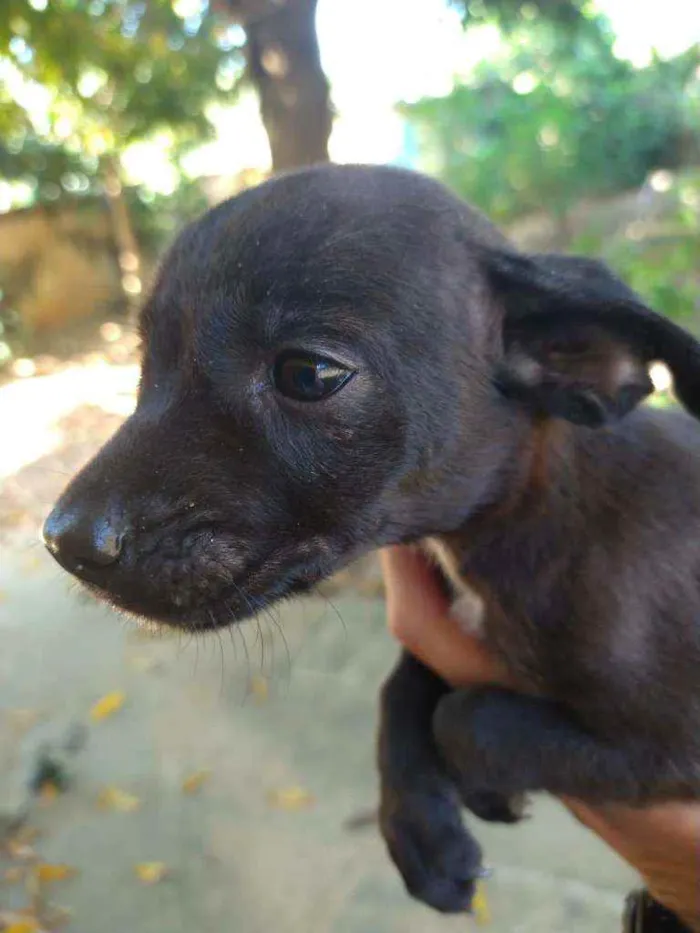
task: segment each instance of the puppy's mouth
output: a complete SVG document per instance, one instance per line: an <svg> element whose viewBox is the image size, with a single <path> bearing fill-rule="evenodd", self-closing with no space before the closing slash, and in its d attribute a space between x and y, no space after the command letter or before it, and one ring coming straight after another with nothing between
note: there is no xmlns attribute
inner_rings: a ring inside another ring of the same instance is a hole
<svg viewBox="0 0 700 933"><path fill-rule="evenodd" d="M253 617L281 600L306 593L335 571L336 563L328 546L305 542L293 548L276 549L267 555L253 559L250 555L243 557L241 548L231 549L229 536L208 532L209 551L200 549L197 560L168 558L166 549L159 549L148 555L139 557L135 555L108 569L83 567L71 570L86 589L97 598L139 622L194 631L204 631L228 627Z"/></svg>
<svg viewBox="0 0 700 933"><path fill-rule="evenodd" d="M296 577L289 577L258 593L251 592L245 581L221 593L209 600L201 599L192 604L188 602L181 604L166 597L159 598L154 594L147 598L135 598L127 594L114 592L81 579L82 586L94 596L135 621L157 627L168 627L196 631L205 631L229 627L254 617L279 601L309 592L323 579L324 575L301 574Z"/></svg>

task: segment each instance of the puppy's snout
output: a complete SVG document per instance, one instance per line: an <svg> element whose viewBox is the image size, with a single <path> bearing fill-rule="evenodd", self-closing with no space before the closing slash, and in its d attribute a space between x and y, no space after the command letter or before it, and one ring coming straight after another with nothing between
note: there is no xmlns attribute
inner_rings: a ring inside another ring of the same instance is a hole
<svg viewBox="0 0 700 933"><path fill-rule="evenodd" d="M115 511L99 513L91 508L74 504L66 505L59 503L48 516L43 527L43 537L45 545L54 557L64 568L77 575L83 572L107 567L117 562L122 552L126 528L123 519Z"/></svg>

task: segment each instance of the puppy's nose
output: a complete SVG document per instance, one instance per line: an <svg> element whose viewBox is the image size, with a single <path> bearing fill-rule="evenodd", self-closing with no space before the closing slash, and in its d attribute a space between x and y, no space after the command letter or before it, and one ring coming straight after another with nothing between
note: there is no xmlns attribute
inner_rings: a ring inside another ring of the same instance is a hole
<svg viewBox="0 0 700 933"><path fill-rule="evenodd" d="M106 567L117 562L122 551L124 538L124 526L116 514L95 514L91 511L74 506L63 507L59 504L49 515L43 526L43 537L45 545L60 564L70 571L79 574L83 568L87 570Z"/></svg>

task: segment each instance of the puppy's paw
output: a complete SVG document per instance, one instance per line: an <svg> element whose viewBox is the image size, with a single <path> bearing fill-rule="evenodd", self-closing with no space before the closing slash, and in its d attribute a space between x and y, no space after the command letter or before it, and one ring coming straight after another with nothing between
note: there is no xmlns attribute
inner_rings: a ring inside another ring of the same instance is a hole
<svg viewBox="0 0 700 933"><path fill-rule="evenodd" d="M466 808L483 821L510 824L517 823L526 817L527 797L523 794L508 796L495 792L486 791L480 792L471 791L463 794L463 802Z"/></svg>
<svg viewBox="0 0 700 933"><path fill-rule="evenodd" d="M458 802L453 794L441 790L408 794L393 798L390 805L381 806L380 827L392 858L397 866L409 893L418 900L443 913L469 912L478 879L484 876L481 848L464 827Z"/></svg>

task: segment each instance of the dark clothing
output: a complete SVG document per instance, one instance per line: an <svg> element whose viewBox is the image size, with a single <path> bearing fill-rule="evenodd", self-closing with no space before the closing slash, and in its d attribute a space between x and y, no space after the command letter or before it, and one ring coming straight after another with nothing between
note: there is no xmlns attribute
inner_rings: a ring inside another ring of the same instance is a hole
<svg viewBox="0 0 700 933"><path fill-rule="evenodd" d="M687 927L672 913L653 899L646 890L633 892L627 899L623 927L623 933L691 933Z"/></svg>

